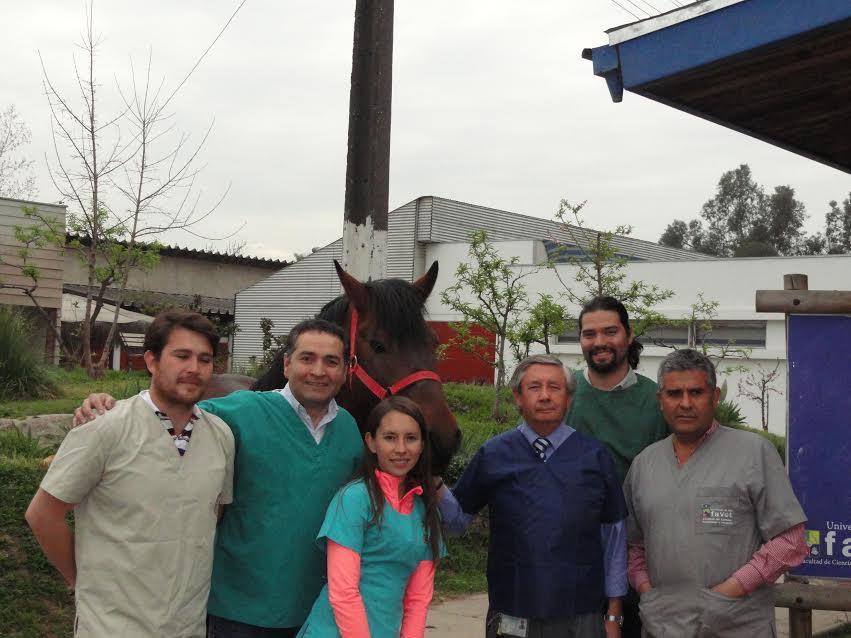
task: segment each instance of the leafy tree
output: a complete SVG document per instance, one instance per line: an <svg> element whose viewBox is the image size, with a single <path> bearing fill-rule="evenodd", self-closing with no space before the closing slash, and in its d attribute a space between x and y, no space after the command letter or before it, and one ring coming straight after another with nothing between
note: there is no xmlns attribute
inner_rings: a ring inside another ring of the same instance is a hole
<svg viewBox="0 0 851 638"><path fill-rule="evenodd" d="M546 353L550 353L550 337L561 334L567 329L567 309L556 302L552 295L540 293L538 302L530 308L527 317L523 320L516 323L509 336L509 342L518 362L529 355L531 345L536 343L543 346Z"/></svg>
<svg viewBox="0 0 851 638"><path fill-rule="evenodd" d="M818 247L818 240L810 240L802 229L807 216L804 204L795 198L795 190L789 186L776 186L770 195L755 181L748 165L743 163L737 168L722 175L718 183L715 195L701 206L700 218L688 222L676 219L668 225L658 241L662 245L724 257L791 255L806 253Z"/></svg>
<svg viewBox="0 0 851 638"><path fill-rule="evenodd" d="M851 253L851 193L849 193L849 197L842 202L842 209L835 200L829 203L830 209L825 217L825 241L828 254L842 254Z"/></svg>
<svg viewBox="0 0 851 638"><path fill-rule="evenodd" d="M582 306L595 296L608 295L619 299L628 310L634 335L641 336L652 327L669 323L667 319L655 309L657 305L673 296L673 291L645 281L627 279L627 268L630 255L619 252L614 243L615 237L631 235L632 226L621 225L612 230L603 231L587 229L580 213L585 203L575 205L565 200L561 200L556 219L572 239L579 254L573 254L574 246L561 248L565 261L576 268L573 282L566 282L556 266L557 256L550 264L564 289L564 298L573 304Z"/></svg>
<svg viewBox="0 0 851 638"><path fill-rule="evenodd" d="M20 119L13 105L9 105L0 115L0 196L12 198L28 198L35 195L35 182L32 173L33 162L17 154L18 150L30 142L31 138L31 133L25 122Z"/></svg>
<svg viewBox="0 0 851 638"><path fill-rule="evenodd" d="M489 362L496 368L495 397L492 414L495 419L502 421L505 417L500 399L505 382L505 363L506 347L509 337L516 328L517 322L516 315L528 309L528 298L522 280L537 271L537 268L529 269L517 268L518 257L506 259L498 254L485 231L479 230L471 234L468 254L471 262L459 264L455 272L455 283L441 292L441 302L463 316L463 320L452 325L458 333L454 341L464 350L481 353L486 342L472 334L472 325L477 324L492 333L495 339L494 357Z"/></svg>

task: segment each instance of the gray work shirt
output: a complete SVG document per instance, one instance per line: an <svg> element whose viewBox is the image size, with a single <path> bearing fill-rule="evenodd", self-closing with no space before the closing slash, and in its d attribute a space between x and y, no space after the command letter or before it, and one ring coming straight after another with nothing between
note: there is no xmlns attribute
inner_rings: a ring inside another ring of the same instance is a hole
<svg viewBox="0 0 851 638"><path fill-rule="evenodd" d="M632 543L643 542L652 589L641 596L640 610L646 633L654 638L677 637L761 638L775 636L773 601L770 590L761 587L745 598L728 598L709 589L725 580L751 559L752 555L766 541L807 519L794 495L777 451L767 440L755 434L731 429L721 426L681 467L675 458L670 437L651 445L636 457L626 478L624 489L629 511L628 540Z"/></svg>

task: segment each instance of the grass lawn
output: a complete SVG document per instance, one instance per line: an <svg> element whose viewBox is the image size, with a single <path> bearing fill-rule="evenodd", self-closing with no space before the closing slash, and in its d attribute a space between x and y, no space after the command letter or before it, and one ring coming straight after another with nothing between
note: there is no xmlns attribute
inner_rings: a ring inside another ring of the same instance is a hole
<svg viewBox="0 0 851 638"><path fill-rule="evenodd" d="M60 388L61 396L55 399L47 400L15 401L0 401L0 418L22 418L27 416L43 414L59 414L72 413L87 395L93 392L106 392L117 398L125 398L137 393L149 385L149 378L146 372L132 372L106 371L102 378L94 380L89 378L81 368L69 371L55 367L50 373L57 379Z"/></svg>
<svg viewBox="0 0 851 638"><path fill-rule="evenodd" d="M25 510L44 472L37 459L0 457L0 550L0 635L4 638L55 638L71 636L74 617L73 597L55 570L44 558L23 517Z"/></svg>

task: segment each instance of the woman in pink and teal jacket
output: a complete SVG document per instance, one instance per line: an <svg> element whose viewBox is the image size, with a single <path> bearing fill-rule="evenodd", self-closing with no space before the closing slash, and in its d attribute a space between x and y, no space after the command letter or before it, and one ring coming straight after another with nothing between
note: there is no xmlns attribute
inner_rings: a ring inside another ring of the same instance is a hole
<svg viewBox="0 0 851 638"><path fill-rule="evenodd" d="M423 638L427 609L432 597L435 566L440 556L444 555L436 496L430 473L430 450L424 418L415 403L403 397L392 396L380 403L370 414L365 440L366 449L360 477L342 488L330 503L317 540L327 553L328 578L297 638Z"/></svg>

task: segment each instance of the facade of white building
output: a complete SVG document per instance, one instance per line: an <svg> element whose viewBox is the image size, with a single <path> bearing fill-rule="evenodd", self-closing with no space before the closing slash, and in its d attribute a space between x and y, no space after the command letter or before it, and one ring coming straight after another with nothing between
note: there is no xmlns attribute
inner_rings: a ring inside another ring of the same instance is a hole
<svg viewBox="0 0 851 638"><path fill-rule="evenodd" d="M720 376L727 381L728 398L737 403L750 426L761 426L760 404L739 396L739 383L749 372L770 371L778 367L779 374L768 400L769 430L782 435L786 429L786 353L784 316L755 312L755 292L759 289L782 289L784 273L807 273L810 289L847 289L851 280L851 255L728 259L715 259L630 238L617 238L613 242L621 254L628 257L628 279L648 282L674 291L673 296L656 309L670 319L687 319L699 294L719 305L708 340L724 344L734 339L737 348L749 350L748 359L723 359L718 369L743 368ZM557 263L558 273L544 266L552 241L568 245L582 239L574 231L548 220L432 197L423 197L389 213L388 276L411 280L421 275L434 260L439 261L440 271L435 290L426 305L430 321L452 321L460 318L441 303L438 293L453 284L456 265L468 259L468 236L473 230L484 229L503 256L519 258L517 268L536 271L523 280L531 301L544 292L558 297L564 290L562 282L573 283L576 266ZM331 261L340 258L341 249L339 240L236 294L236 322L241 326L234 343L234 360L237 366L262 353L259 320L264 317L274 320L276 334L286 333L295 323L314 314L341 291ZM575 334L553 338L549 348L574 368L584 364ZM660 361L671 349L646 343L638 372L654 378ZM689 331L687 326L667 331L666 342L682 347ZM579 308L567 306L575 317Z"/></svg>

